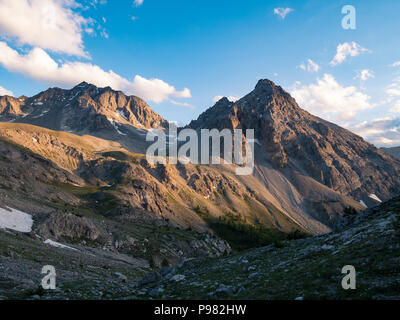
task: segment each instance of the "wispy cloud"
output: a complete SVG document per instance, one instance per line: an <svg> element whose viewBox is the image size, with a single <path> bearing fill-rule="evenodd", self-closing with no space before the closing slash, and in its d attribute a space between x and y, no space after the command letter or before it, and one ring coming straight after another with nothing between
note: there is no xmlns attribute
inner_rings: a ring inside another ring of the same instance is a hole
<svg viewBox="0 0 400 320"><path fill-rule="evenodd" d="M274 8L274 14L279 16L283 19L285 19L288 14L294 11L292 8L287 7L287 8L280 7L278 8Z"/></svg>
<svg viewBox="0 0 400 320"><path fill-rule="evenodd" d="M359 55L362 53L366 52L370 52L371 51L365 48L364 48L355 42L349 43L347 42L340 44L337 47L337 49L336 54L333 59L330 63L333 67L342 63L346 60L348 56L354 57Z"/></svg>
<svg viewBox="0 0 400 320"><path fill-rule="evenodd" d="M89 82L101 87L110 86L117 90L121 90L128 94L136 95L144 99L159 103L172 97L179 98L191 98L190 90L186 88L181 91L176 90L173 86L159 79L149 79L136 75L132 81L122 77L111 70L105 71L98 66L90 63L76 62L67 62L60 64L55 61L42 48L35 48L25 54L21 54L11 48L4 42L0 42L0 64L9 71L20 73L33 79L51 84L55 84L71 86L83 81Z"/></svg>
<svg viewBox="0 0 400 320"><path fill-rule="evenodd" d="M394 62L391 66L392 67L399 67L400 65L400 61L396 61L398 62Z"/></svg>
<svg viewBox="0 0 400 320"><path fill-rule="evenodd" d="M179 102L172 99L170 99L169 102L175 105L188 108L191 109L195 109L195 106L186 102Z"/></svg>
<svg viewBox="0 0 400 320"><path fill-rule="evenodd" d="M324 74L323 78L319 78L315 84L306 85L299 87L297 84L291 92L293 96L301 106L312 113L322 117L329 116L334 116L338 121L350 120L354 120L357 112L375 107L375 105L370 102L370 97L367 95L361 92L354 86L344 87L337 82L333 75L328 74Z"/></svg>
<svg viewBox="0 0 400 320"><path fill-rule="evenodd" d="M134 5L137 7L141 6L143 4L144 0L134 0Z"/></svg>
<svg viewBox="0 0 400 320"><path fill-rule="evenodd" d="M359 80L363 82L367 81L367 80L375 77L375 75L373 71L368 69L362 69L364 70L357 71L357 75L353 78L356 79L361 79Z"/></svg>
<svg viewBox="0 0 400 320"><path fill-rule="evenodd" d="M299 67L301 69L310 72L310 73L317 72L320 70L320 66L316 63L310 59L308 59L306 63L302 63Z"/></svg>

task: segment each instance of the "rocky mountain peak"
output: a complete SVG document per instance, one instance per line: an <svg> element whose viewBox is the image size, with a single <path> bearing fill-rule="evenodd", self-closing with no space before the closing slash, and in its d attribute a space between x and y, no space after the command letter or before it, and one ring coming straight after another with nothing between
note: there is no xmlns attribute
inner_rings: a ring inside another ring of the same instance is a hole
<svg viewBox="0 0 400 320"><path fill-rule="evenodd" d="M80 83L73 88L75 89L76 88L80 88L89 86L90 84L85 81L84 81Z"/></svg>
<svg viewBox="0 0 400 320"><path fill-rule="evenodd" d="M216 104L217 105L225 105L233 103L226 97L223 97L217 101Z"/></svg>
<svg viewBox="0 0 400 320"><path fill-rule="evenodd" d="M294 175L299 174L307 176L324 185L344 195L349 195L369 205L373 204L371 194L385 200L390 198L400 190L400 181L396 178L400 173L400 162L388 156L358 136L334 124L314 116L299 107L295 100L284 89L267 79L259 80L253 91L234 103L222 99L189 124L188 126L197 130L202 128L235 129L253 129L257 141L255 162L266 162L279 170L284 170Z"/></svg>
<svg viewBox="0 0 400 320"><path fill-rule="evenodd" d="M257 84L255 88L255 90L269 90L269 91L273 90L276 86L274 82L268 79L260 79Z"/></svg>
<svg viewBox="0 0 400 320"><path fill-rule="evenodd" d="M167 121L151 109L146 102L135 96L127 96L123 92L114 90L110 87L100 88L84 81L69 90L57 88L50 88L30 98L22 98L0 97L0 111L1 121L11 121L28 123L45 127L50 129L76 132L93 131L100 129L107 129L115 131L119 134L121 130L117 129L118 125L128 125L144 129L166 127Z"/></svg>

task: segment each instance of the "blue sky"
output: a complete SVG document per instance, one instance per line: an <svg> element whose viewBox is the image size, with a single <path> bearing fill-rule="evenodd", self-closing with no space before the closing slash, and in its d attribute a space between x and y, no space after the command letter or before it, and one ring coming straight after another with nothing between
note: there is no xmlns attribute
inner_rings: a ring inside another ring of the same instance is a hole
<svg viewBox="0 0 400 320"><path fill-rule="evenodd" d="M331 1L307 0L298 1L172 0L107 0L0 0L0 94L32 95L51 86L69 88L83 80L100 85L107 85L144 98L153 109L169 120L187 123L213 104L218 96L240 97L252 90L259 79L269 78L293 94L301 106L315 114L353 130L379 146L400 145L400 62L400 50L398 36L400 32L400 1L393 0ZM356 10L356 30L342 29L342 6L352 4ZM284 17L278 12L287 12Z"/></svg>

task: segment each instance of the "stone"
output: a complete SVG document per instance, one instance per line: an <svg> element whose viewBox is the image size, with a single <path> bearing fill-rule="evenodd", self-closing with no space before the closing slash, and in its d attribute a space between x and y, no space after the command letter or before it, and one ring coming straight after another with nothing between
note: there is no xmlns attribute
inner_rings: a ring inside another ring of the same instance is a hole
<svg viewBox="0 0 400 320"><path fill-rule="evenodd" d="M138 283L139 286L143 286L144 285L154 283L159 281L162 280L162 277L160 273L156 272L151 272L141 279Z"/></svg>
<svg viewBox="0 0 400 320"><path fill-rule="evenodd" d="M11 251L8 247L4 252L7 257L14 258L14 254L13 251Z"/></svg>
<svg viewBox="0 0 400 320"><path fill-rule="evenodd" d="M150 289L148 292L148 295L153 298L155 298L159 297L160 294L164 292L164 289L160 287L154 289Z"/></svg>
<svg viewBox="0 0 400 320"><path fill-rule="evenodd" d="M160 272L161 276L164 277L165 277L170 274L174 272L175 270L175 268L169 267L165 267L161 269Z"/></svg>
<svg viewBox="0 0 400 320"><path fill-rule="evenodd" d="M128 279L124 274L117 272L113 274L115 275L114 276L123 281L123 282L127 282L128 280Z"/></svg>
<svg viewBox="0 0 400 320"><path fill-rule="evenodd" d="M235 287L227 285L221 284L216 291L209 294L211 296L217 296L230 295L235 293L236 291Z"/></svg>
<svg viewBox="0 0 400 320"><path fill-rule="evenodd" d="M177 274L178 275L174 275L171 279L171 281L178 282L185 280L185 275Z"/></svg>

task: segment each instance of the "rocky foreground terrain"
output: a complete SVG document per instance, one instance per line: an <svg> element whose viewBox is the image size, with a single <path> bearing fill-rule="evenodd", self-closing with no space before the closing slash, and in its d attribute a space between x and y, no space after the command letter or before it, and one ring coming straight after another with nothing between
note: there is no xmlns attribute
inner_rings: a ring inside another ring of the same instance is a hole
<svg viewBox="0 0 400 320"><path fill-rule="evenodd" d="M114 253L74 246L73 249L45 247L26 235L0 231L0 295L2 299L14 298L31 299L287 299L291 300L326 299L400 299L400 197L379 206L356 215L349 213L335 232L325 235L296 240L279 242L266 246L218 258L187 259L175 267L165 267L157 271L151 271L145 261ZM46 291L40 288L41 270L42 265L56 262L55 266L58 271L58 282L57 289L53 291ZM344 265L353 265L356 269L356 290L342 290L341 281L344 276L341 272Z"/></svg>
<svg viewBox="0 0 400 320"><path fill-rule="evenodd" d="M156 275L149 275L138 284L138 295L146 297L146 293L151 297L175 299L290 299L304 300L318 299L400 299L400 197L359 214L347 216L344 223L338 227L338 231L324 235L305 239L281 242L224 258L214 259L198 259L187 262L177 268L163 271L165 275L162 280L148 284L143 280L156 279ZM341 272L344 265L353 265L357 273L356 290L343 290L341 283L344 276Z"/></svg>

